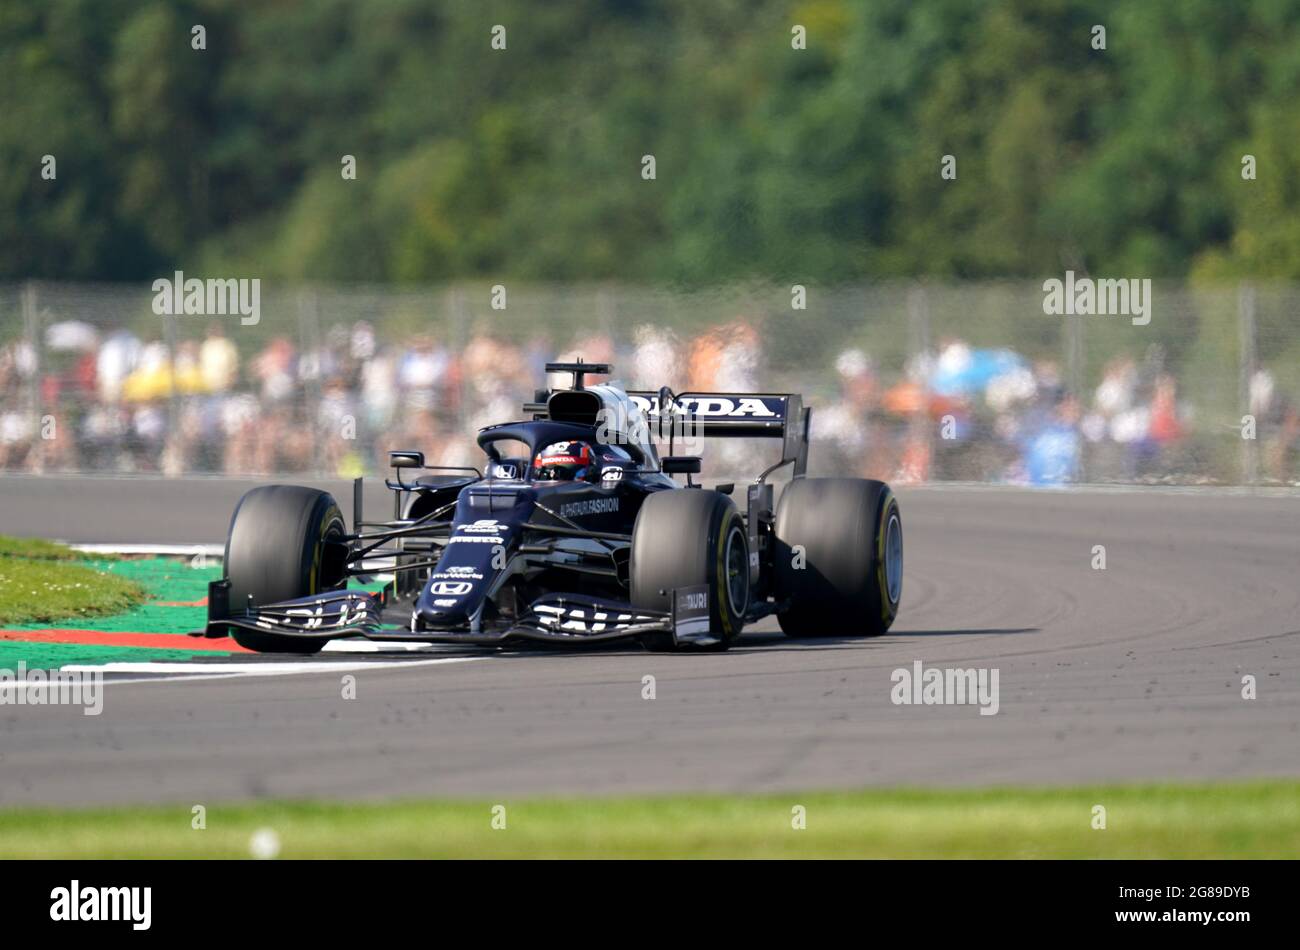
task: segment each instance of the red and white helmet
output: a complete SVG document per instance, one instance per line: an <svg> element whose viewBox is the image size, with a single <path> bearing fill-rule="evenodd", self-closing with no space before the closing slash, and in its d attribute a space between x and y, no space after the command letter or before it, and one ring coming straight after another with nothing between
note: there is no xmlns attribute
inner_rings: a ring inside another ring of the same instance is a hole
<svg viewBox="0 0 1300 950"><path fill-rule="evenodd" d="M538 480L570 480L583 479L587 477L595 460L595 455L590 445L582 441L566 441L548 445L537 454L533 461L533 479Z"/></svg>

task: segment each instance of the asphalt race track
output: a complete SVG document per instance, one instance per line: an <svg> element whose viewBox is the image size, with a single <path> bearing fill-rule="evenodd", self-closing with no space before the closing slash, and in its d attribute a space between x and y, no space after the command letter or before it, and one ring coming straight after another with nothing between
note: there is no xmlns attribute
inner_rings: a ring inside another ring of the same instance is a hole
<svg viewBox="0 0 1300 950"><path fill-rule="evenodd" d="M304 673L250 675L284 658L253 658L214 676L111 682L100 717L85 717L79 707L0 707L0 804L203 802L262 797L492 796L685 790L766 791L892 784L997 785L1294 775L1300 772L1300 494L927 488L899 491L906 534L905 601L896 627L884 638L860 641L828 628L825 640L793 642L765 623L725 655L650 655L638 648L508 654L440 650L392 654L324 654ZM253 481L0 478L0 532L87 542L221 542L235 500ZM919 661L926 666L998 669L1000 711L983 717L976 706L893 705L891 673ZM387 513L382 486L367 495L368 517ZM343 662L357 679L355 700L342 699ZM1242 699L1242 677L1257 677L1258 699ZM1105 545L1107 570L1093 570L1093 545ZM656 699L641 698L646 675L655 676ZM351 491L331 482L347 514Z"/></svg>

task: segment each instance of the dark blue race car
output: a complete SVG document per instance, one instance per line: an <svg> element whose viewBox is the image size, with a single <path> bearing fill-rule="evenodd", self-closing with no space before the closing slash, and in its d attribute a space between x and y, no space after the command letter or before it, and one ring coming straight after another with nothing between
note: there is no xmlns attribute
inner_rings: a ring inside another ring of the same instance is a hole
<svg viewBox="0 0 1300 950"><path fill-rule="evenodd" d="M727 649L747 624L774 613L788 636L880 635L895 619L902 591L902 531L898 505L887 484L869 479L805 477L811 412L795 394L628 393L611 384L586 385L587 375L609 375L608 364L548 363L547 373L572 373L573 388L540 392L523 410L531 419L488 427L477 433L486 470L428 467L420 451L390 452L396 518L372 523L361 518L361 479L354 483L354 524L349 528L331 494L298 486L265 486L248 491L234 511L225 550L225 577L210 586L207 637L232 636L244 647L261 652L315 653L328 639L360 635L369 639L499 645L524 639L571 643L635 637L651 649ZM702 470L699 455L673 454L675 447L713 436L779 439L782 457L743 488L743 510L733 500L735 485L699 486L692 478ZM348 588L349 579L374 575L378 563L396 579L379 593ZM770 475L788 465L792 476L775 505Z"/></svg>

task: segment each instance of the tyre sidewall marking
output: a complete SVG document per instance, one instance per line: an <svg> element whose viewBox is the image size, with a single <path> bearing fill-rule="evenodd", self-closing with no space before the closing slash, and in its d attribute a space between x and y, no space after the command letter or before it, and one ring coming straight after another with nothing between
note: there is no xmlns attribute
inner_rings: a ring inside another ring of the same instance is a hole
<svg viewBox="0 0 1300 950"><path fill-rule="evenodd" d="M881 606L881 620L887 623L891 622L897 613L898 603L891 601L890 596L887 569L887 547L888 529L891 518L898 518L898 529L901 533L901 518L898 514L898 507L891 490L886 489L881 495L880 516L877 523L876 540L876 574ZM900 576L899 601L901 601L902 580Z"/></svg>
<svg viewBox="0 0 1300 950"><path fill-rule="evenodd" d="M737 632L732 620L733 606L730 599L730 589L727 583L726 562L727 542L736 513L734 509L728 506L724 510L717 534L716 567L713 586L718 600L718 611L725 639L730 640L734 638Z"/></svg>
<svg viewBox="0 0 1300 950"><path fill-rule="evenodd" d="M318 594L324 547L330 531L336 521L341 525L343 524L341 512L336 505L329 505L320 521L319 534L312 545L311 565L308 580L308 595Z"/></svg>

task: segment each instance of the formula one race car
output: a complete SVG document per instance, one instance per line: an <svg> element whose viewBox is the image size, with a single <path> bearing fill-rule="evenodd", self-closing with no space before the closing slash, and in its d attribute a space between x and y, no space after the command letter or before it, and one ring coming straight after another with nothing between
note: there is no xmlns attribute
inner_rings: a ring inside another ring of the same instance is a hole
<svg viewBox="0 0 1300 950"><path fill-rule="evenodd" d="M903 547L899 507L887 484L859 478L805 478L811 412L798 395L625 392L613 385L585 385L586 375L609 375L608 364L548 363L547 373L572 373L572 389L541 390L523 409L532 419L483 428L476 439L486 456L486 471L427 467L421 451L390 452L396 518L386 522L362 521L361 478L354 481L354 522L350 530L331 494L310 488L278 485L255 488L244 495L231 518L222 580L210 584L207 637L231 636L244 647L261 652L313 653L331 638L502 645L524 639L571 643L636 637L651 650L726 649L746 625L772 613L790 637L881 634L892 625L902 592ZM743 513L732 500L734 485L699 486L691 478L702 470L700 456L672 455L677 440L712 436L780 439L782 457L746 486ZM380 592L348 588L349 579L374 575L377 561L396 578ZM769 475L788 464L793 474L776 505ZM655 437L669 452L660 458Z"/></svg>

